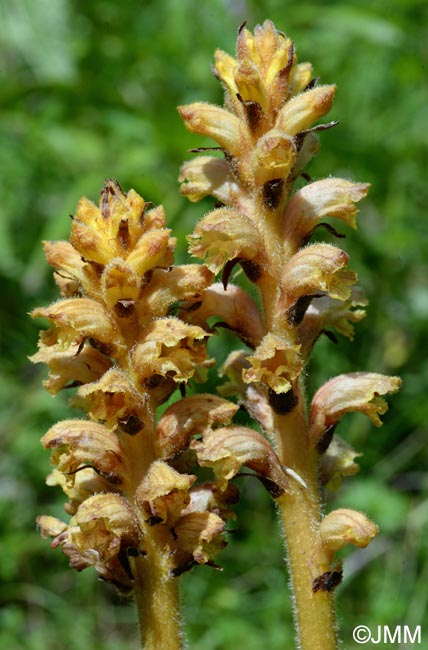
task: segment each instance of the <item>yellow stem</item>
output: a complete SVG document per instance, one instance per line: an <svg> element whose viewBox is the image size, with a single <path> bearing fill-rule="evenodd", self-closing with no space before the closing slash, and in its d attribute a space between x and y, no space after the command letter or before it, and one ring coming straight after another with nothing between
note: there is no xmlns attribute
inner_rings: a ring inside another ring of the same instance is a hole
<svg viewBox="0 0 428 650"><path fill-rule="evenodd" d="M318 484L316 452L310 452L306 443L307 430L305 421L297 405L295 412L287 416L277 417L278 434L281 438L280 456L283 463L293 468L306 483L306 488L291 478L289 492L278 499L278 505L285 533L288 563L294 597L294 611L299 649L304 650L335 650L337 646L336 624L334 611L333 592L320 589L314 591L314 580L328 571L328 561L322 548L318 533L321 516L321 508Z"/></svg>
<svg viewBox="0 0 428 650"><path fill-rule="evenodd" d="M149 546L147 556L132 559L132 566L135 582L135 591L140 627L142 650L179 650L184 647L181 631L181 622L179 612L179 599L178 578L171 577L170 573L165 565L165 557L162 550L157 545L157 540L153 540Z"/></svg>
<svg viewBox="0 0 428 650"><path fill-rule="evenodd" d="M182 639L179 594L179 578L172 576L170 562L169 531L163 526L152 526L140 515L139 520L145 555L129 559L134 579L134 590L138 613L142 650L180 650L183 646ZM125 492L127 497L135 506L136 513L140 512L139 504L135 502L136 491L153 461L156 459L155 428L153 423L153 430L144 429L136 436L125 436L122 441L125 448L128 461L128 479ZM150 409L154 412L156 405L152 404Z"/></svg>

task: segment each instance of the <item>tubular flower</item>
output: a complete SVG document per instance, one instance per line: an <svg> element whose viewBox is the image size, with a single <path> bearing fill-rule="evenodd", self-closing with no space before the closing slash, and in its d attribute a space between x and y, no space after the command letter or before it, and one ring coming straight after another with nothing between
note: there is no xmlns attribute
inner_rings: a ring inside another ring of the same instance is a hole
<svg viewBox="0 0 428 650"><path fill-rule="evenodd" d="M300 373L302 367L299 355L299 346L289 344L285 341L271 334L267 334L262 341L260 345L256 350L254 355L248 357L251 367L243 370L242 376L245 383L257 382L261 382L276 393L285 393L289 391L292 386L292 383Z"/></svg>
<svg viewBox="0 0 428 650"><path fill-rule="evenodd" d="M226 519L233 515L229 505L237 500L230 490L223 500L191 498L195 475L180 472L167 462L189 447L192 437L214 426L229 424L238 407L223 399L205 394L173 403L157 424L156 410L176 389L192 380L200 381L212 361L206 355L207 328L171 315L172 306L184 304L183 316L199 305L213 277L206 266L187 265L172 267L174 243L166 226L162 207L150 208L133 190L125 194L115 180L104 184L99 207L83 198L73 219L70 242L45 242L45 251L63 298L48 307L35 309L32 316L49 320L50 329L41 332L39 348L32 360L49 366L48 390L54 394L63 388L77 387L72 403L86 411L88 418L57 422L42 438L42 444L51 451L53 470L46 483L60 486L68 498L65 509L72 517L68 524L43 515L37 520L43 535L53 537L52 546L59 546L78 570L92 565L102 577L128 592L133 586L135 566L133 558L150 557L154 535L160 542L164 559L158 568L163 580L188 568L189 558L198 563L211 563L213 554L224 546L223 533ZM211 494L220 493L214 481Z"/></svg>
<svg viewBox="0 0 428 650"><path fill-rule="evenodd" d="M327 382L318 390L312 401L309 419L309 431L312 441L318 444L325 435L334 428L344 414L348 412L358 411L368 416L375 426L379 427L382 423L379 416L384 414L387 410L387 404L381 395L398 392L402 381L397 377L389 377L376 373L356 372L338 376Z"/></svg>

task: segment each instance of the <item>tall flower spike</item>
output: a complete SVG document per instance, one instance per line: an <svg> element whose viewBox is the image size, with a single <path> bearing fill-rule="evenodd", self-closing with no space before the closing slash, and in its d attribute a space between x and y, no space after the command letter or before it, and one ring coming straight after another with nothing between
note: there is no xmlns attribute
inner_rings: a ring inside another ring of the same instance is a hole
<svg viewBox="0 0 428 650"><path fill-rule="evenodd" d="M126 593L135 588L141 621L144 647L180 647L176 577L195 564L213 564L215 554L225 546L223 534L227 519L235 515L230 507L237 499L236 490L223 490L223 482L212 482L209 488L212 498L195 498L192 488L197 476L170 465L189 447L194 436L214 426L230 424L237 406L221 398L205 394L176 401L157 422L156 408L191 380L200 381L212 362L207 355L206 342L211 333L204 320L189 323L170 313L184 305L183 316L198 308L214 276L207 267L192 264L172 267L175 242L166 226L162 206L152 208L132 190L125 194L116 181L107 180L102 191L99 207L82 198L72 223L71 242L45 242L46 257L55 270L55 277L63 298L46 308L35 309L32 316L49 320L50 328L41 332L39 350L32 361L46 363L50 369L46 387L54 394L63 388L77 387L72 403L87 412L87 419L68 420L55 424L42 438L43 445L50 450L53 469L46 483L60 486L69 499L64 510L73 517L66 523L45 515L37 519L42 535L53 537L52 547L60 547L76 570L93 566L102 579L110 581ZM141 591L151 587L155 590L159 611L153 614L150 594ZM149 640L155 634L156 646Z"/></svg>
<svg viewBox="0 0 428 650"><path fill-rule="evenodd" d="M219 154L197 158L184 164L179 175L183 194L194 202L210 194L224 204L205 215L189 238L190 252L205 261L214 274L220 273L225 292L215 286L207 290L190 319L206 328L206 319L217 314L253 351L232 351L223 368L230 381L220 389L223 395L238 395L239 403L261 427L266 437L251 443L252 434L242 432L239 427L225 427L203 433L203 439L192 443L201 463L210 465L226 485L243 462L251 467L243 448L263 455L272 469L296 477L285 485L279 474L264 476L281 488L271 492L277 501L284 526L294 595L298 645L304 650L336 650L337 643L332 594L342 574L330 565L331 538L329 524L338 523L339 535L362 546L374 536L375 526L367 524L363 545L358 530L352 531L341 512L322 518L319 479L329 487L337 487L343 477L357 472L356 453L345 441L332 437L335 424L346 411L355 410L365 413L378 425L387 405L379 396L398 389L400 380L372 373L353 373L334 378L315 394L308 419L305 391L305 371L314 345L323 331L334 341L336 332L353 339L353 325L363 318L366 299L356 284L357 274L348 268L349 254L332 244L310 241L322 226L334 237L344 237L329 220L343 221L348 230L356 227L357 203L365 197L370 185L332 177L310 182L293 192L294 180L309 177L301 171L319 150L317 133L336 126L338 122L319 122L330 110L335 94L335 85L318 85L309 63L298 63L294 43L267 20L251 32L243 25L238 32L236 58L218 49L213 70L225 90L224 108L200 102L178 108L186 127L192 132L212 138L219 146ZM234 310L233 296L240 293L230 281L233 268L239 263L259 294L260 302L240 298L241 309L247 311L246 317Z"/></svg>

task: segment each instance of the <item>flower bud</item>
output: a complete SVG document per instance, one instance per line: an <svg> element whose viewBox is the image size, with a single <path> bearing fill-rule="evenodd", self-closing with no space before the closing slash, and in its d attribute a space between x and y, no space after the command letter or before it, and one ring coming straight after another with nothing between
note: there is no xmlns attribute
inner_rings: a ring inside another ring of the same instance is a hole
<svg viewBox="0 0 428 650"><path fill-rule="evenodd" d="M336 551L349 544L362 548L366 547L378 533L378 527L363 514L354 510L341 508L334 511L325 516L321 523L319 530L322 544L325 549L329 551Z"/></svg>
<svg viewBox="0 0 428 650"><path fill-rule="evenodd" d="M328 113L331 108L336 88L335 85L327 85L313 88L302 93L291 99L283 107L279 112L275 124L276 128L291 136L295 135L299 132L308 129L318 119Z"/></svg>
<svg viewBox="0 0 428 650"><path fill-rule="evenodd" d="M363 454L356 452L346 441L341 439L338 435L334 435L327 449L320 458L320 482L329 489L334 491L338 490L341 485L344 478L351 476L359 472L360 467L354 460Z"/></svg>
<svg viewBox="0 0 428 650"><path fill-rule="evenodd" d="M228 111L217 106L204 102L197 102L192 104L178 107L179 113L189 131L208 137L214 140L232 156L237 155L241 149L242 145L242 138L246 136L243 131L243 125L237 117Z"/></svg>
<svg viewBox="0 0 428 650"><path fill-rule="evenodd" d="M211 156L201 156L183 164L180 170L179 181L181 183L180 190L191 202L196 202L209 195L213 196L223 203L227 204L232 200L233 194L237 192L237 186L230 171L228 162L224 159Z"/></svg>

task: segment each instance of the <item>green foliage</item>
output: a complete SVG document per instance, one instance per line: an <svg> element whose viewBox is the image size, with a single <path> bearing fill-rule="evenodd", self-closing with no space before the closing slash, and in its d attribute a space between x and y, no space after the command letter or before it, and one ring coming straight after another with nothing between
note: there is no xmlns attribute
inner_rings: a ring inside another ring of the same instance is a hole
<svg viewBox="0 0 428 650"><path fill-rule="evenodd" d="M426 265L428 187L422 172L426 166L426 54L428 6L421 0L364 0L317 2L213 0L210 4L189 0L134 1L96 0L21 0L0 5L1 84L0 161L0 270L2 285L0 392L3 403L0 420L2 434L0 516L2 534L0 560L0 646L13 650L116 649L138 647L132 609L91 574L76 575L68 569L66 559L38 538L33 521L38 512L61 513L61 497L43 483L50 463L38 440L50 425L68 412L65 398L50 398L40 387L41 377L25 358L35 350L37 327L25 314L36 304L45 304L56 296L39 240L66 238L77 200L84 194L95 200L105 177L117 177L125 189L133 187L147 199L165 205L169 222L179 239L179 260L185 259L185 235L211 205L191 205L179 196L175 177L188 149L201 143L184 130L174 106L198 99L220 102L221 93L208 69L216 46L233 53L236 28L246 18L250 27L268 17L296 41L300 61L311 60L323 83L337 82L338 91L331 119L340 119L340 126L321 135L322 152L308 170L314 178L335 175L373 183L369 198L362 204L358 233L348 231L344 245L370 299L367 319L357 327L355 342L320 340L310 370L309 393L333 374L359 369L402 375L405 388L393 399L382 429L376 430L360 416L346 416L339 433L364 453L360 477L352 478L336 498L336 504L363 509L380 524L382 536L368 549L348 554L339 600L344 642L349 649L353 625L422 624L427 620L428 592L426 440L428 369L424 359L428 313L428 287ZM244 643L248 649L290 647L293 633L274 510L260 487L242 479L243 501L237 527L221 560L226 572L199 570L183 578L188 634L193 649L220 650ZM214 348L222 357L233 341L229 335ZM284 619L289 621L288 637L284 639Z"/></svg>

